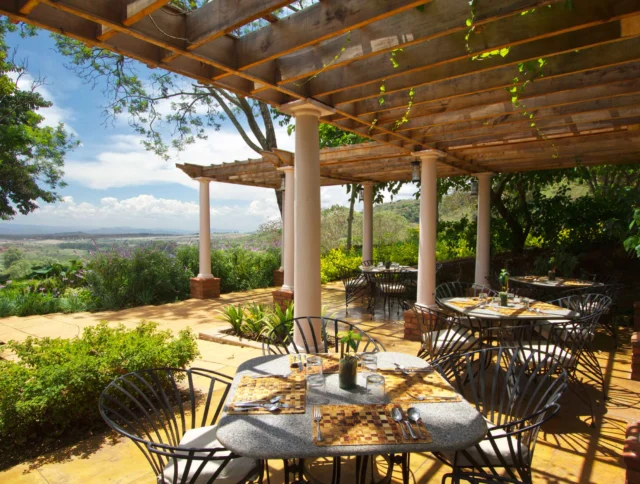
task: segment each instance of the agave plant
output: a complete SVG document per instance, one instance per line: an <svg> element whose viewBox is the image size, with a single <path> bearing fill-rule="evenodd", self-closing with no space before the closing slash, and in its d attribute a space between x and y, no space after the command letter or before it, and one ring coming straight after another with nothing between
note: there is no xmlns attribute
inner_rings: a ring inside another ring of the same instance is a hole
<svg viewBox="0 0 640 484"><path fill-rule="evenodd" d="M250 339L258 340L263 333L268 316L268 312L265 306L254 302L246 306L245 318L242 327L242 334Z"/></svg>
<svg viewBox="0 0 640 484"><path fill-rule="evenodd" d="M284 334L291 334L293 331L294 305L293 301L291 301L284 311L278 304L274 304L273 311L268 314L265 323L263 334L268 335L272 333L276 328Z"/></svg>
<svg viewBox="0 0 640 484"><path fill-rule="evenodd" d="M244 325L245 314L245 310L242 304L236 305L230 305L223 308L219 313L222 317L231 327L234 333L238 335L241 334L243 323Z"/></svg>

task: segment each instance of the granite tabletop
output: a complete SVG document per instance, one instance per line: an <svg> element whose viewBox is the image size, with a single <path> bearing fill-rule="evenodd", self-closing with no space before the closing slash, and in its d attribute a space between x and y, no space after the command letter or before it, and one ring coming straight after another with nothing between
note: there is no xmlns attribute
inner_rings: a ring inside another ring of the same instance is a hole
<svg viewBox="0 0 640 484"><path fill-rule="evenodd" d="M244 456L257 459L282 459L417 452L448 451L467 448L482 440L487 431L485 420L464 398L461 402L411 404L419 409L432 439L431 443L349 446L316 446L313 441L313 424L311 416L311 405L307 405L306 414L231 415L224 413L218 423L217 438L227 449ZM288 355L272 355L250 359L239 366L227 401L232 401L235 389L242 376L286 375L291 371ZM372 404L363 386L365 375L359 375L358 388L350 392L339 388L337 375L327 375L326 390L331 404ZM422 359L402 353L382 352L378 354L378 368L390 368L396 363L408 367L424 367L428 366Z"/></svg>
<svg viewBox="0 0 640 484"><path fill-rule="evenodd" d="M545 276L512 276L509 280L519 283L527 285L549 289L561 289L565 290L574 289L581 289L591 287L600 287L604 285L598 282L592 281L557 277L551 281Z"/></svg>
<svg viewBox="0 0 640 484"><path fill-rule="evenodd" d="M568 320L577 318L580 315L570 309L526 298L529 301L531 310L526 309L524 302L520 301L516 302L512 299L508 300L508 307L502 307L498 301L490 302L483 301L478 298L466 297L453 297L451 298L441 298L441 304L448 308L471 317L480 319L535 320ZM472 304L469 307L463 307L468 304Z"/></svg>

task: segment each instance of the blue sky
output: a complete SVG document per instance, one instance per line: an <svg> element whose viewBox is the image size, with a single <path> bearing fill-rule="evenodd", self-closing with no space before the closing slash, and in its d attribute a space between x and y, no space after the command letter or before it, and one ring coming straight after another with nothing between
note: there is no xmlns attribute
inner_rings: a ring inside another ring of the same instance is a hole
<svg viewBox="0 0 640 484"><path fill-rule="evenodd" d="M18 215L13 222L0 222L0 234L4 223L96 228L110 227L160 228L198 230L198 200L197 185L173 165L176 161L206 165L245 159L258 156L243 141L229 122L218 131L211 130L207 140L199 140L168 162L145 150L140 143L142 138L128 125L126 116L106 125L103 110L106 99L100 87L94 89L65 67L65 58L56 52L48 32L40 32L37 37L24 39L12 33L7 39L10 46L17 49L18 57L28 59L28 70L33 77L46 76L46 85L39 90L55 105L42 111L47 123L54 125L61 122L81 140L81 146L68 155L65 166L65 180L68 186L60 190L64 202L49 205L44 204L35 212L26 216ZM233 230L254 231L260 224L279 216L273 190L216 183L211 183L212 227ZM343 187L322 188L322 205L326 207L336 204L346 204L347 198ZM286 128L277 128L278 146L283 149L294 151L294 138L287 135ZM142 66L142 76L153 72ZM405 196L410 196L414 192L409 188Z"/></svg>

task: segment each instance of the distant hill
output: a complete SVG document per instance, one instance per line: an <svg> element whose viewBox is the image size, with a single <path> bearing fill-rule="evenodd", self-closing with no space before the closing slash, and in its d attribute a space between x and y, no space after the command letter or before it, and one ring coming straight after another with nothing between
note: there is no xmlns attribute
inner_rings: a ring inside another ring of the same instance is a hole
<svg viewBox="0 0 640 484"><path fill-rule="evenodd" d="M411 223L419 223L419 200L411 199L406 200L402 200L390 202L375 206L374 211L390 211L402 216Z"/></svg>
<svg viewBox="0 0 640 484"><path fill-rule="evenodd" d="M53 236L72 236L86 235L90 236L115 235L183 235L196 234L198 230L187 230L165 229L158 228L154 229L145 229L130 227L117 227L89 228L73 226L54 226L2 223L0 225L0 236L19 237L52 235ZM233 232L232 230L211 228L213 233L228 233Z"/></svg>

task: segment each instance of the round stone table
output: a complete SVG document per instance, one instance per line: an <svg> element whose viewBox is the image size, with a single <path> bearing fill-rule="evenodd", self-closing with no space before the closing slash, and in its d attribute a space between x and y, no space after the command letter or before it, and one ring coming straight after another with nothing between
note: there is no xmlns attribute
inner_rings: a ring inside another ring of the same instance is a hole
<svg viewBox="0 0 640 484"><path fill-rule="evenodd" d="M217 430L217 439L228 449L240 455L256 459L285 459L342 456L360 456L437 451L453 451L473 446L484 438L487 428L484 418L464 399L460 402L432 403L411 403L419 409L426 427L434 440L430 443L409 444L348 446L316 446L313 441L313 424L311 414L311 405L307 405L306 414L230 415L225 413L220 419ZM242 376L286 375L291 371L288 355L272 355L252 359L240 364L227 400L232 401L235 389ZM358 388L352 391L340 390L338 384L338 375L327 375L326 387L330 404L372 404L363 387L363 375L359 375ZM408 367L424 367L428 366L422 359L401 353L378 352L378 368L392 368L395 363Z"/></svg>

